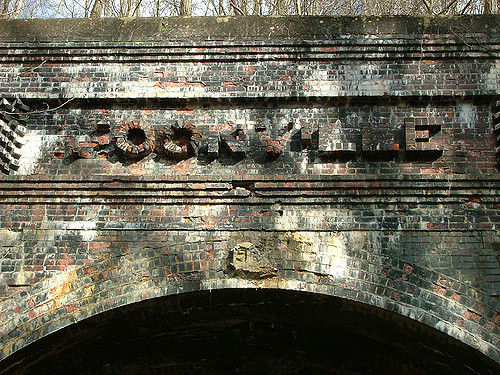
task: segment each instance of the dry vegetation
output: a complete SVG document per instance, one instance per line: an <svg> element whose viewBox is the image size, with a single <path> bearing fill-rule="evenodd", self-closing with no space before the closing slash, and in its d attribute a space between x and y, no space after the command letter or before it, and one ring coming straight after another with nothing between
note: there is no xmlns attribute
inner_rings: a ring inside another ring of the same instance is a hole
<svg viewBox="0 0 500 375"><path fill-rule="evenodd" d="M0 0L1 18L42 18L65 17L123 17L193 15L199 16L208 15L224 16L231 15L369 15L378 14L423 15L499 13L499 0Z"/></svg>

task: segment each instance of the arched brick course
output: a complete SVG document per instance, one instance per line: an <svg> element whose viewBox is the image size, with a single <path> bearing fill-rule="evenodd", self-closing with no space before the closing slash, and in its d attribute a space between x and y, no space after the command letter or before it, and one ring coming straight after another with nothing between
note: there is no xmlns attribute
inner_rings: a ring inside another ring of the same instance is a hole
<svg viewBox="0 0 500 375"><path fill-rule="evenodd" d="M292 290L340 297L388 310L415 320L437 329L475 348L495 360L499 360L497 316L495 310L495 301L485 294L447 276L419 266L415 266L395 257L379 258L378 263L370 263L368 269L363 269L364 258L329 256L333 262L345 261L345 266L335 266L339 274L316 272L321 265L319 261L310 262L307 268L286 268L296 258L308 257L310 253L289 248L291 234L276 234L275 244L279 250L272 250L273 255L281 255L270 260L276 267L272 276L261 278L257 276L234 275L228 266L231 249L230 244L213 252L214 242L194 242L159 248L146 248L117 257L113 257L81 268L70 270L36 285L28 293L22 292L2 302L2 359L40 338L100 313L149 299L195 291L235 288L262 288Z"/></svg>

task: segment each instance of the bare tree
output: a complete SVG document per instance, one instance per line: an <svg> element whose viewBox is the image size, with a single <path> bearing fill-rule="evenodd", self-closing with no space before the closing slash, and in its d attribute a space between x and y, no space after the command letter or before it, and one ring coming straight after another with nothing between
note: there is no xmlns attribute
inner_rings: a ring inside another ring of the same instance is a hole
<svg viewBox="0 0 500 375"><path fill-rule="evenodd" d="M97 18L101 17L102 11L103 11L104 3L105 0L95 0L95 2L91 12L90 15L91 18Z"/></svg>
<svg viewBox="0 0 500 375"><path fill-rule="evenodd" d="M489 14L498 13L499 11L498 4L498 0L484 0L484 12L485 14Z"/></svg>
<svg viewBox="0 0 500 375"><path fill-rule="evenodd" d="M8 18L9 11L9 7L11 2L11 0L4 0L2 4L1 14L0 14L2 18Z"/></svg>
<svg viewBox="0 0 500 375"><path fill-rule="evenodd" d="M192 14L192 0L180 0L180 15L183 16L191 16Z"/></svg>
<svg viewBox="0 0 500 375"><path fill-rule="evenodd" d="M0 18L11 18L90 17L94 18L105 17L172 16L211 15L219 16L236 15L366 15L400 14L405 15L437 15L499 13L499 0L0 0Z"/></svg>

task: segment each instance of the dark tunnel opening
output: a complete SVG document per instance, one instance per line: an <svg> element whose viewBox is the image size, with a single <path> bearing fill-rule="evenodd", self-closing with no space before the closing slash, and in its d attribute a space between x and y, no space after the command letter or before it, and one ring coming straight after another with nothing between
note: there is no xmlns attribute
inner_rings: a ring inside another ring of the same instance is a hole
<svg viewBox="0 0 500 375"><path fill-rule="evenodd" d="M478 351L428 326L391 312L349 300L310 293L280 290L225 289L181 294L144 301L101 313L53 333L15 353L0 363L1 374L277 374L498 374L499 366Z"/></svg>

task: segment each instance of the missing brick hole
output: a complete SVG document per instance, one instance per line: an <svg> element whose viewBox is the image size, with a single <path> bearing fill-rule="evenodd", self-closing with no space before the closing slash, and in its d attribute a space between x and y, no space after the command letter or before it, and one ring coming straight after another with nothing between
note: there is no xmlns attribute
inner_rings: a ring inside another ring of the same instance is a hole
<svg viewBox="0 0 500 375"><path fill-rule="evenodd" d="M252 181L232 181L232 184L233 188L242 188L247 190L252 191L255 189L255 183Z"/></svg>
<svg viewBox="0 0 500 375"><path fill-rule="evenodd" d="M140 145L145 142L146 138L146 134L145 133L142 129L137 128L133 128L128 130L127 137L128 141L133 144L137 146Z"/></svg>

